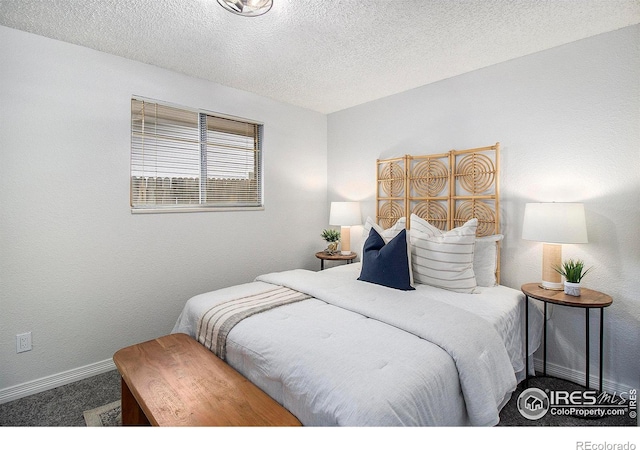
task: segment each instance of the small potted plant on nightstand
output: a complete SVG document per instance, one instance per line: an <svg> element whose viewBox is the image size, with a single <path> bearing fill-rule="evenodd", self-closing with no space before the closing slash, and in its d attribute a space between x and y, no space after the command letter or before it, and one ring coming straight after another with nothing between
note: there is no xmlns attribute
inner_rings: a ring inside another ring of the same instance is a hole
<svg viewBox="0 0 640 450"><path fill-rule="evenodd" d="M324 251L329 254L333 254L337 251L338 245L340 238L340 232L336 230L330 229L326 229L322 232L321 236L328 244L327 249Z"/></svg>
<svg viewBox="0 0 640 450"><path fill-rule="evenodd" d="M563 262L563 264L554 268L558 273L565 277L564 288L565 295L580 296L580 284L582 279L591 269L591 268L584 270L584 262L581 260L576 260L570 259Z"/></svg>

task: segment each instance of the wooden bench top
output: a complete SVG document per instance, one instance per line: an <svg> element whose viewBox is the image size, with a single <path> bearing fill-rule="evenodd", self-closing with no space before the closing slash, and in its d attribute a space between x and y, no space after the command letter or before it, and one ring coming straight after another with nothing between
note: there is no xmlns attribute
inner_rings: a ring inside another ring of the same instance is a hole
<svg viewBox="0 0 640 450"><path fill-rule="evenodd" d="M226 363L186 334L173 334L121 349L115 353L113 359L122 377L122 402L123 424L138 424L146 422L158 426L301 426L297 418Z"/></svg>

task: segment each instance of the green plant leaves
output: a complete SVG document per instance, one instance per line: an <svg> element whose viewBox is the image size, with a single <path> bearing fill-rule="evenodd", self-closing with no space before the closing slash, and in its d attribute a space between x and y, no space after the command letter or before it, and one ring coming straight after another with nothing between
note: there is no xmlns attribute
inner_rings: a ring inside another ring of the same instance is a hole
<svg viewBox="0 0 640 450"><path fill-rule="evenodd" d="M562 265L554 267L554 270L560 274L565 277L566 281L573 283L580 283L581 279L593 268L591 267L588 269L584 270L584 262L581 260L576 260L571 259L564 261Z"/></svg>
<svg viewBox="0 0 640 450"><path fill-rule="evenodd" d="M326 229L322 231L321 236L325 241L330 242L336 242L340 240L340 232L336 230L330 229Z"/></svg>

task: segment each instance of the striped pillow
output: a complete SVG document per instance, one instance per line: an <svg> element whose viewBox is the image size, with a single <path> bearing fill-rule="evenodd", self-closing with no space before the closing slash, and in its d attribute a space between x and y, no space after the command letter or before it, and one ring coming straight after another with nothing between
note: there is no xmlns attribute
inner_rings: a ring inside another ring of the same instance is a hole
<svg viewBox="0 0 640 450"><path fill-rule="evenodd" d="M410 217L411 229L410 239L411 244L413 276L416 283L425 284L461 293L474 293L477 285L473 266L477 224L477 219L472 219L461 226L445 233L414 214Z"/></svg>

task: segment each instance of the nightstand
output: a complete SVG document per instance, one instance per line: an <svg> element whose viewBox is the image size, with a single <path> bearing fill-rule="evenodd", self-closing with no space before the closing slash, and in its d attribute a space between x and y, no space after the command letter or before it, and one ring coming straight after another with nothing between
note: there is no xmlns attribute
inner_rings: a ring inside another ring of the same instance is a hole
<svg viewBox="0 0 640 450"><path fill-rule="evenodd" d="M355 259L357 255L353 252L347 255L343 255L339 252L332 254L327 253L324 251L320 251L315 254L316 257L320 259L321 265L321 270L324 270L324 260L341 261L346 261L348 265Z"/></svg>
<svg viewBox="0 0 640 450"><path fill-rule="evenodd" d="M521 286L521 289L525 296L525 348L526 376L528 379L529 369L528 355L529 351L528 338L528 299L531 298L544 302L544 322L543 373L546 377L546 344L547 340L546 336L547 324L547 304L551 303L564 306L581 308L585 309L585 324L586 346L585 352L586 370L586 388L589 389L589 379L590 353L589 339L590 335L589 324L589 313L591 308L600 308L599 345L599 390L602 391L603 351L603 338L604 308L612 305L612 298L608 295L591 289L581 288L581 295L576 297L567 295L562 291L552 290L542 288L538 283L529 283Z"/></svg>

